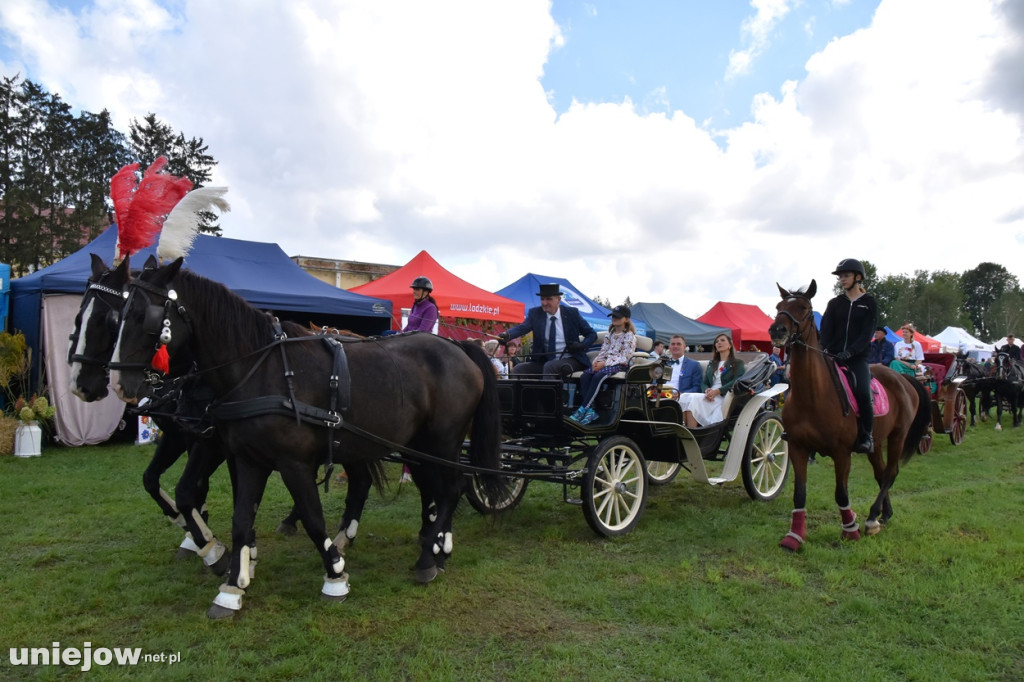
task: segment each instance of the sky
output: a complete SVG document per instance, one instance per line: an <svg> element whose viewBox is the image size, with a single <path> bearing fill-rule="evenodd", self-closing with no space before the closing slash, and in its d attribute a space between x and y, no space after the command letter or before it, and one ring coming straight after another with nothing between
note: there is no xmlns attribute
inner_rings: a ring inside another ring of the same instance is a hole
<svg viewBox="0 0 1024 682"><path fill-rule="evenodd" d="M110 110L118 130L151 112L188 137L202 137L218 162L212 184L228 185L232 211L220 220L225 237L276 242L289 254L402 265L424 248L454 274L493 292L529 273L567 278L585 295L666 303L685 315L698 318L719 300L755 304L771 314L778 299L776 284L795 289L817 279L819 310L832 290L834 265L848 256L872 261L882 275L941 270L962 272L987 261L1002 264L1024 283L1024 3L1013 0L505 0L289 0L4 0L0 5L0 72L29 78L80 111Z"/></svg>

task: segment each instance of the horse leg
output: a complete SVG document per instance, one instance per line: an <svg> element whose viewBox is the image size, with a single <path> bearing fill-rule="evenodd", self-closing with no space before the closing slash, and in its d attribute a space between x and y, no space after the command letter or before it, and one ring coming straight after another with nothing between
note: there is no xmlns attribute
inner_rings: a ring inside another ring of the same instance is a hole
<svg viewBox="0 0 1024 682"><path fill-rule="evenodd" d="M242 607L242 599L251 579L250 568L250 548L247 543L251 540L257 510L271 472L270 468L236 456L228 457L228 464L232 479L234 494L234 507L232 521L232 555L231 566L227 582L220 586L218 594L207 613L210 619L219 619L233 616Z"/></svg>
<svg viewBox="0 0 1024 682"><path fill-rule="evenodd" d="M172 466L186 449L184 436L180 429L172 427L164 431L157 445L152 458L149 464L143 473L143 484L144 488L156 502L168 520L177 525L184 527L184 520L175 503L170 497L160 486L160 476Z"/></svg>
<svg viewBox="0 0 1024 682"><path fill-rule="evenodd" d="M343 602L349 592L348 575L343 572L345 562L338 549L327 535L325 525L322 506L315 479L303 462L288 460L279 464L279 471L283 481L292 497L304 528L320 554L325 568L325 580L322 590L323 598Z"/></svg>
<svg viewBox="0 0 1024 682"><path fill-rule="evenodd" d="M840 511L842 531L841 540L860 540L860 532L856 514L852 509L850 505L847 486L851 463L850 452L843 455L834 455L833 459L835 466L835 500Z"/></svg>
<svg viewBox="0 0 1024 682"><path fill-rule="evenodd" d="M419 480L417 480L417 470L413 468L413 479L421 489L421 504L424 523L420 533L421 553L415 567L415 581L424 585L431 582L444 567L445 561L453 549L451 529L452 517L462 490L457 481L435 469L424 471L424 467L419 467Z"/></svg>
<svg viewBox="0 0 1024 682"><path fill-rule="evenodd" d="M453 549L453 519L465 488L466 478L456 472L453 476L446 476L445 490L457 489L447 513L444 517L435 543L433 547L435 562L439 571L444 572L447 559L451 556Z"/></svg>
<svg viewBox="0 0 1024 682"><path fill-rule="evenodd" d="M898 455L892 454L901 452L906 434L899 434L894 432L890 434L887 440L886 449L889 455L890 466L886 467L878 448L869 458L873 468L875 479L879 487L879 492L869 511L869 516L865 523L865 533L870 536L875 535L881 531L883 520L879 520L881 516L886 522L892 515L892 509L889 500L889 490L895 479L896 472L890 471L894 466L898 472Z"/></svg>
<svg viewBox="0 0 1024 682"><path fill-rule="evenodd" d="M208 515L204 514L205 503L209 489L209 478L225 459L218 442L199 439L194 439L190 447L186 465L175 491L176 499L190 537L198 546L196 552L203 560L204 564L216 575L223 575L227 570L230 559L226 546L217 539L207 525Z"/></svg>
<svg viewBox="0 0 1024 682"><path fill-rule="evenodd" d="M337 535L334 539L334 543L343 554L347 548L353 545L357 534L362 512L365 506L372 483L372 476L368 465L364 462L354 462L345 465L345 470L348 477L348 488L345 503L345 507Z"/></svg>
<svg viewBox="0 0 1024 682"><path fill-rule="evenodd" d="M792 513L791 528L778 545L788 551L794 552L800 550L806 538L806 477L809 452L805 449L796 447L791 443L789 453L795 478L794 489L794 509Z"/></svg>

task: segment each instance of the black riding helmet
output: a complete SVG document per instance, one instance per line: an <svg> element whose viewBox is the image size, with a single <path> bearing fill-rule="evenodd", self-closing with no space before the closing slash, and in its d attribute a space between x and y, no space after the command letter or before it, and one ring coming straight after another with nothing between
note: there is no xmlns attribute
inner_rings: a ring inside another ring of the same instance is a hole
<svg viewBox="0 0 1024 682"><path fill-rule="evenodd" d="M843 272L848 272L859 273L863 279L866 279L866 273L863 264L858 259L847 258L840 262L832 273L834 275L838 275Z"/></svg>
<svg viewBox="0 0 1024 682"><path fill-rule="evenodd" d="M415 278L409 288L416 288L423 289L431 293L433 289L432 283L430 279L424 276L420 276Z"/></svg>

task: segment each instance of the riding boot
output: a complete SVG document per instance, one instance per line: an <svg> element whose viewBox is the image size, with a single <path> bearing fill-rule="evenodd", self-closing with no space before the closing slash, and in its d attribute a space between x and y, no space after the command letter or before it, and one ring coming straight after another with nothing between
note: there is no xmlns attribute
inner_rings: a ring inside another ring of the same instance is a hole
<svg viewBox="0 0 1024 682"><path fill-rule="evenodd" d="M862 410L861 414L858 418L858 435L856 443L853 449L854 453L869 454L873 452L875 448L872 432L873 432L873 415L870 409L866 410Z"/></svg>

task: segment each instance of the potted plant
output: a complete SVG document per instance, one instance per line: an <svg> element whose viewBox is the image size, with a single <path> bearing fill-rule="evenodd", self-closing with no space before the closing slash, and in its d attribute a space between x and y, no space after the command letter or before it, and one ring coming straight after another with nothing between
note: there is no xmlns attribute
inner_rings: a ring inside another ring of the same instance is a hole
<svg viewBox="0 0 1024 682"><path fill-rule="evenodd" d="M34 396L28 400L23 397L19 397L14 406L14 414L19 419L20 423L15 433L15 456L24 457L41 456L42 434L40 422L44 422L54 416L56 410L44 396Z"/></svg>

